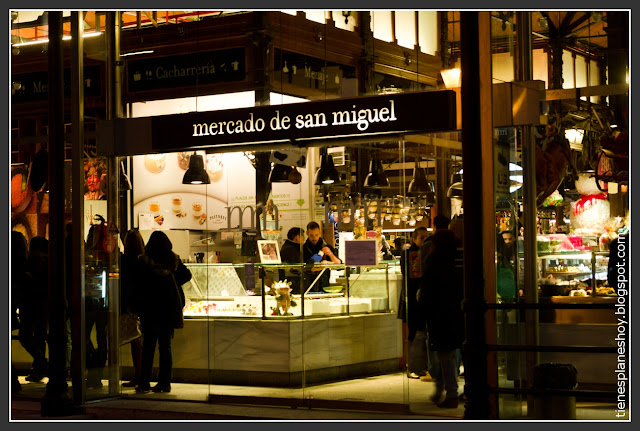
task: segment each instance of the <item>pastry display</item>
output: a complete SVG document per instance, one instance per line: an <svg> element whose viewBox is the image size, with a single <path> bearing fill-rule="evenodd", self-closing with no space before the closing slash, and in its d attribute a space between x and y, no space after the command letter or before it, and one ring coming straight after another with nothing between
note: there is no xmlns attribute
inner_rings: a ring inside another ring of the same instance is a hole
<svg viewBox="0 0 640 431"><path fill-rule="evenodd" d="M144 155L144 165L147 170L152 173L158 173L163 171L165 167L165 163L166 155L164 154L154 154L150 155Z"/></svg>

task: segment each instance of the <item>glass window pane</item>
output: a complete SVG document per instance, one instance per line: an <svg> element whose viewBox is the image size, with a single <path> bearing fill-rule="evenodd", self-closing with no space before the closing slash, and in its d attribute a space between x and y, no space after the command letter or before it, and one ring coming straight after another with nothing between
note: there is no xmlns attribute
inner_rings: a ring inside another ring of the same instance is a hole
<svg viewBox="0 0 640 431"><path fill-rule="evenodd" d="M398 45L408 48L413 49L416 43L416 34L415 11L395 11L395 32Z"/></svg>
<svg viewBox="0 0 640 431"><path fill-rule="evenodd" d="M439 51L439 36L438 13L437 11L418 11L418 41L421 51L427 54L434 55Z"/></svg>

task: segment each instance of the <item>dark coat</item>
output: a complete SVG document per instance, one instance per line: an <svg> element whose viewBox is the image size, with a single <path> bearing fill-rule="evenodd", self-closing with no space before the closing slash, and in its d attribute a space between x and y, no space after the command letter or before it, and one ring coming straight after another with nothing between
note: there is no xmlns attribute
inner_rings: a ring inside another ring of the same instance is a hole
<svg viewBox="0 0 640 431"><path fill-rule="evenodd" d="M432 252L427 258L423 284L419 300L421 306L425 312L429 337L430 348L434 350L453 350L461 347L464 337L464 315L462 310L463 290L463 269L456 265L456 256L440 256Z"/></svg>
<svg viewBox="0 0 640 431"><path fill-rule="evenodd" d="M191 279L191 271L177 258L175 268L168 268L160 264L147 255L141 255L138 259L140 263L139 277L137 283L140 288L136 300L139 304L136 308L144 325L148 324L161 325L172 325L176 322L177 313L181 313L185 303L185 297L182 285Z"/></svg>
<svg viewBox="0 0 640 431"><path fill-rule="evenodd" d="M35 320L46 319L47 310L49 278L48 269L48 260L47 256L29 256L26 266L27 273L24 282L24 288L20 300L19 309L21 318L27 317Z"/></svg>
<svg viewBox="0 0 640 431"><path fill-rule="evenodd" d="M142 265L142 261L135 257L125 254L121 254L121 270L120 274L121 288L121 295L120 299L121 309L121 314L130 311L135 314L139 314L139 305L135 299L136 297L136 292L139 288L138 285L141 271L143 270Z"/></svg>
<svg viewBox="0 0 640 431"><path fill-rule="evenodd" d="M301 244L300 244L288 239L286 239L281 248L280 253L282 262L287 263L302 263Z"/></svg>

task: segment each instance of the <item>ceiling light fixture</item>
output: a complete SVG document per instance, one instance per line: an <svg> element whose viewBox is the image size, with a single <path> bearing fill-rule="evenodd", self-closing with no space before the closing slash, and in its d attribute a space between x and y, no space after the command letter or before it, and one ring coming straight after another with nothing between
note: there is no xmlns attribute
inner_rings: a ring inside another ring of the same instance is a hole
<svg viewBox="0 0 640 431"><path fill-rule="evenodd" d="M18 47L31 45L44 44L49 42L49 38L34 40L12 44L12 47ZM87 38L92 37L99 36L103 34L103 32L93 32L89 33L83 33L83 38ZM62 37L62 41L71 40L72 37L69 35L67 35Z"/></svg>
<svg viewBox="0 0 640 431"><path fill-rule="evenodd" d="M209 176L204 168L204 164L202 155L197 155L194 151L194 154L190 156L189 161L189 167L184 176L182 182L184 184L192 184L196 185L201 184L210 184L210 180Z"/></svg>
<svg viewBox="0 0 640 431"><path fill-rule="evenodd" d="M369 172L365 178L364 187L373 188L386 188L390 187L389 181L385 173L383 168L382 163L379 159L371 159Z"/></svg>
<svg viewBox="0 0 640 431"><path fill-rule="evenodd" d="M429 182L427 180L426 175L424 169L420 167L418 158L416 156L414 168L413 177L410 183L407 190L407 195L414 196L418 196L426 193L429 191L431 191Z"/></svg>
<svg viewBox="0 0 640 431"><path fill-rule="evenodd" d="M314 185L328 185L338 183L340 182L340 175L334 165L333 158L332 156L325 153L322 155L320 168L316 171Z"/></svg>

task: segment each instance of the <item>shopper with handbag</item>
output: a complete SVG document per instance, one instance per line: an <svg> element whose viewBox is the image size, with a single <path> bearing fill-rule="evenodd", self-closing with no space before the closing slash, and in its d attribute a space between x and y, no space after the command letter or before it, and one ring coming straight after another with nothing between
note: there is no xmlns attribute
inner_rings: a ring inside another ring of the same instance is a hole
<svg viewBox="0 0 640 431"><path fill-rule="evenodd" d="M138 285L141 296L145 300L140 303L139 311L142 324L143 338L142 367L142 379L136 387L136 392L170 392L172 375L172 355L171 342L176 328L181 328L183 324L182 315L182 310L185 304L185 298L182 285L191 279L191 273L172 250L172 243L166 234L161 231L153 231L145 247L145 254L139 258L141 266ZM157 379L158 384L151 389L150 385L153 362L156 346L158 344L159 360L159 371Z"/></svg>
<svg viewBox="0 0 640 431"><path fill-rule="evenodd" d="M145 251L144 241L140 233L137 229L132 229L127 232L124 241L124 252L121 258L121 288L120 305L121 319L128 318L127 313L132 313L137 320L139 313L139 306L136 294L139 287L135 279L139 269L140 262L139 257L143 255ZM131 349L132 361L134 369L134 377L128 382L123 383L123 387L134 387L141 381L142 359L142 337L138 337L129 342ZM121 329L120 338L124 336Z"/></svg>

